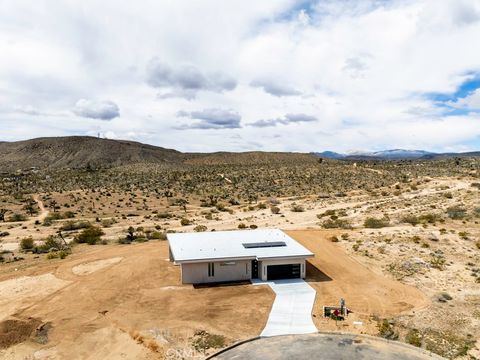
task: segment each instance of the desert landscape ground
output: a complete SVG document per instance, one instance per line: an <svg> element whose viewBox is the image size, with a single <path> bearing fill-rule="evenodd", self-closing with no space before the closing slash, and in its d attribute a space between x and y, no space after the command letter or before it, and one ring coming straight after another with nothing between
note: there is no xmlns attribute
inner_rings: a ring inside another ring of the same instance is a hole
<svg viewBox="0 0 480 360"><path fill-rule="evenodd" d="M3 164L0 186L0 359L119 359L148 359L184 357L201 358L237 341L257 336L266 323L275 295L268 287L243 284L200 288L181 284L179 268L168 261L166 233L263 228L280 228L316 254L307 267L307 282L318 291L313 312L314 322L319 330L373 335L409 343L448 358L473 359L480 357L480 160L475 156L399 161L330 160L311 155L266 153L189 155L170 153L167 162L155 155L153 162L137 162L111 166L94 159L71 167L66 163L13 169L14 159ZM342 297L352 312L343 322L322 317L323 305L337 305Z"/></svg>

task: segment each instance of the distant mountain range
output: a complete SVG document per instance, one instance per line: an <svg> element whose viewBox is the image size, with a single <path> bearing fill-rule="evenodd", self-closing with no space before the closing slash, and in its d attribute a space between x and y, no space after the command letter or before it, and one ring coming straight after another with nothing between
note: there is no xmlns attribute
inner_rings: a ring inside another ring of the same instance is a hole
<svg viewBox="0 0 480 360"><path fill-rule="evenodd" d="M331 151L315 152L313 154L320 157L333 159L354 160L402 160L425 159L433 159L458 156L458 157L473 156L480 156L480 152L452 153L435 153L422 150L391 149L391 150L368 152L363 152L359 151L346 153L339 153Z"/></svg>
<svg viewBox="0 0 480 360"><path fill-rule="evenodd" d="M480 156L480 152L438 154L420 150L404 150L400 149L372 152L355 152L344 154L328 151L312 153L278 152L263 152L259 151L241 152L187 153L132 141L104 139L84 136L72 136L68 137L52 137L13 142L0 142L0 173L32 168L45 168L56 169L69 168L108 167L142 163L147 164L163 164L192 166L199 165L237 165L260 164L279 164L318 163L319 158L343 160L394 160L417 159L432 159L452 157Z"/></svg>

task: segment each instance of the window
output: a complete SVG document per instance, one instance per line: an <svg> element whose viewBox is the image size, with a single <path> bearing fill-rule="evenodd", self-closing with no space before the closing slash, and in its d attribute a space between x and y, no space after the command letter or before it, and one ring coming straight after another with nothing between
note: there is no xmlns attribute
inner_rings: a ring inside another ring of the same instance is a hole
<svg viewBox="0 0 480 360"><path fill-rule="evenodd" d="M208 276L210 277L214 277L214 263L212 262L213 263L208 263Z"/></svg>

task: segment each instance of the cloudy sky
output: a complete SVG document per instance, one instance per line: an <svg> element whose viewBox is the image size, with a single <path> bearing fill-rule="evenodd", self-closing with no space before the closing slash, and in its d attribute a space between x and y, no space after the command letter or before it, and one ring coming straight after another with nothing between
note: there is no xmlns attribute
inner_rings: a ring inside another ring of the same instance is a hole
<svg viewBox="0 0 480 360"><path fill-rule="evenodd" d="M480 150L480 0L330 0L308 1L276 0L188 0L136 1L0 0L0 141L11 141L43 136L88 135L135 140L185 151L244 151L248 150L307 151L333 150L337 151L378 150L394 148L423 149L434 151Z"/></svg>

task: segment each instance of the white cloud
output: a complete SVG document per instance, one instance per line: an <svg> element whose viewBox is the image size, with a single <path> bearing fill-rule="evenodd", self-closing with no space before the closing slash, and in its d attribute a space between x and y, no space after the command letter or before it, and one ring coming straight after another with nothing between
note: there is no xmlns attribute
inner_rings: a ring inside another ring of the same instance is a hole
<svg viewBox="0 0 480 360"><path fill-rule="evenodd" d="M253 150L260 144L262 149L308 151L330 149L339 151L388 147L425 148L429 150L478 148L480 133L478 122L478 90L461 99L454 99L446 105L466 110L464 115L448 116L428 94L437 93L453 94L472 73L480 73L480 52L476 51L480 29L480 0L400 0L384 1L325 0L308 2L302 10L294 0L188 1L157 2L145 0L133 3L108 0L97 2L92 0L59 2L17 0L3 3L0 21L0 114L10 130L0 141L47 135L107 133L186 151ZM307 114L317 120L299 122L294 126L275 126L290 124L285 114ZM262 121L269 126L241 126ZM225 135L228 131L239 136L234 141ZM115 99L113 104L92 99ZM179 110L188 116L178 117ZM37 126L40 119L44 127Z"/></svg>
<svg viewBox="0 0 480 360"><path fill-rule="evenodd" d="M98 101L83 99L79 99L76 103L72 111L77 116L95 119L106 120L112 120L112 119L120 116L119 108L114 102L110 101Z"/></svg>

